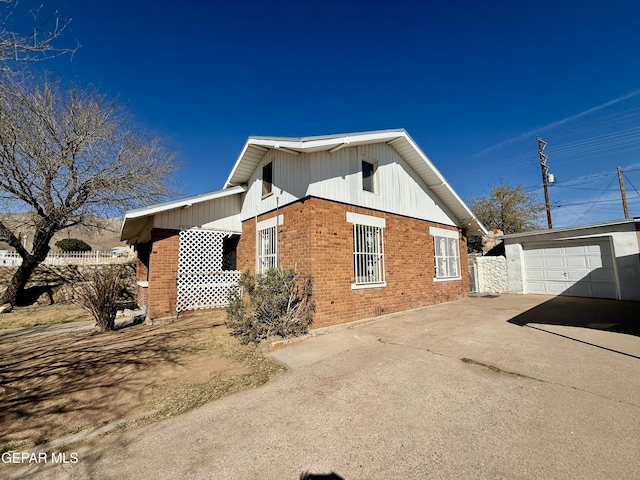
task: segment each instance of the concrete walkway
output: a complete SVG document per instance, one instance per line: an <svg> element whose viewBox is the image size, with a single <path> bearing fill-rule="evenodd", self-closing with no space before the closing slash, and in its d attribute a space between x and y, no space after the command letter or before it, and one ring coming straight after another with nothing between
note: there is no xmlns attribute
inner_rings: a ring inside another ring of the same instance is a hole
<svg viewBox="0 0 640 480"><path fill-rule="evenodd" d="M0 330L0 341L8 340L18 338L39 337L37 336L63 334L96 329L96 323L93 319L88 321L82 321L52 324L38 325L34 326ZM121 329L141 323L144 319L144 310L134 310L130 315L117 317L115 323L116 329Z"/></svg>
<svg viewBox="0 0 640 480"><path fill-rule="evenodd" d="M493 298L470 298L400 314L312 338L275 351L273 356L290 367L289 371L263 387L224 398L182 416L136 430L117 433L66 449L77 454L78 462L55 466L39 464L28 471L34 478L167 479L298 479L303 472L338 475L344 479L633 479L640 478L640 336L616 330L627 330L625 316L637 311L638 304L585 300L570 304L547 297L506 295Z"/></svg>
<svg viewBox="0 0 640 480"><path fill-rule="evenodd" d="M37 337L37 336L48 335L61 334L87 330L95 328L95 321L84 321L80 322L73 322L41 325L26 327L0 330L0 341L18 338Z"/></svg>

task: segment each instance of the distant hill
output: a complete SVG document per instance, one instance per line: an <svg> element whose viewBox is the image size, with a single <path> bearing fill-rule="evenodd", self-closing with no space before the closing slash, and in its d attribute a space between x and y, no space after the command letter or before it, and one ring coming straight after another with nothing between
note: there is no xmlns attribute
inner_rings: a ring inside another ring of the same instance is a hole
<svg viewBox="0 0 640 480"><path fill-rule="evenodd" d="M100 219L105 228L99 229L89 229L85 227L70 227L59 232L55 235L50 243L51 251L55 252L59 250L55 245L56 242L65 238L76 238L84 241L90 245L93 250L107 251L114 247L118 247L125 246L125 243L119 240L120 231L122 222L121 218ZM24 220L24 216L20 214L2 214L2 219L13 228ZM27 235L27 242L30 243L33 239L33 233L26 227L18 230ZM13 250L4 242L0 241L0 250Z"/></svg>

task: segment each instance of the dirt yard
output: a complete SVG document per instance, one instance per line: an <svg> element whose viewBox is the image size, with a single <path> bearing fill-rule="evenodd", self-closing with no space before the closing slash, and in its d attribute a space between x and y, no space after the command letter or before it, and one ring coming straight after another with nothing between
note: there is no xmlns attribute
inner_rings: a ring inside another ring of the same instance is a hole
<svg viewBox="0 0 640 480"><path fill-rule="evenodd" d="M224 312L210 314L182 318L176 322L153 326L139 325L108 333L87 332L26 338L4 341L0 346L0 451L25 449L65 435L96 427L125 418L137 417L128 426L143 424L181 413L213 399L263 384L284 368L264 357L265 349L241 345L223 326ZM31 317L59 316L60 312L54 313L46 306L29 313Z"/></svg>

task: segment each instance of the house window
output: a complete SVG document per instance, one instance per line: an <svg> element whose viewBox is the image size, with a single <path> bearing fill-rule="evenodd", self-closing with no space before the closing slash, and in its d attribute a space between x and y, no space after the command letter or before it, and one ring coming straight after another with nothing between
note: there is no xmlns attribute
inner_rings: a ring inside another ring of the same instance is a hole
<svg viewBox="0 0 640 480"><path fill-rule="evenodd" d="M351 288L361 288L385 286L384 265L384 253L383 230L386 224L384 218L368 216L347 212L347 221L353 224L354 254L354 282Z"/></svg>
<svg viewBox="0 0 640 480"><path fill-rule="evenodd" d="M272 268L278 268L278 228L283 222L283 215L280 215L257 223L256 252L256 273L262 274Z"/></svg>
<svg viewBox="0 0 640 480"><path fill-rule="evenodd" d="M271 162L263 166L262 175L262 197L266 197L272 193L273 171L273 166L272 162Z"/></svg>
<svg viewBox="0 0 640 480"><path fill-rule="evenodd" d="M441 229L431 228L431 233L434 239L435 275L435 280L461 279L458 239L457 232Z"/></svg>
<svg viewBox="0 0 640 480"><path fill-rule="evenodd" d="M376 164L373 162L365 160L362 160L362 187L364 191L375 193L376 188L375 183L375 175L377 168Z"/></svg>

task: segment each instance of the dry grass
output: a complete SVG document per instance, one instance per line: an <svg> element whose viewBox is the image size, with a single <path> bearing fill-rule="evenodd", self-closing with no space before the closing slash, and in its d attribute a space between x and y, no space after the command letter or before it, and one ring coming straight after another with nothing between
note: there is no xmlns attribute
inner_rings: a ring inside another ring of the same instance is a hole
<svg viewBox="0 0 640 480"><path fill-rule="evenodd" d="M35 305L22 307L17 306L9 313L0 314L0 330L60 323L65 323L77 321L89 321L94 319L89 313L81 309L79 306L71 304L55 304L45 306Z"/></svg>
<svg viewBox="0 0 640 480"><path fill-rule="evenodd" d="M242 346L223 326L223 311L154 326L140 325L105 334L87 333L26 338L0 343L0 443L0 451L30 448L64 435L136 415L141 418L128 426L134 426L179 414L214 399L263 384L285 368L264 357L265 347Z"/></svg>

